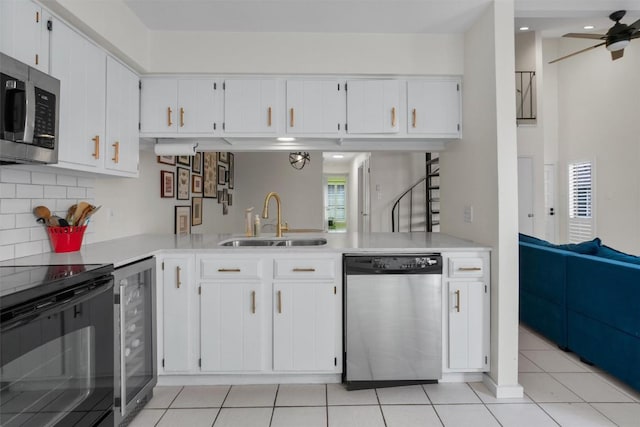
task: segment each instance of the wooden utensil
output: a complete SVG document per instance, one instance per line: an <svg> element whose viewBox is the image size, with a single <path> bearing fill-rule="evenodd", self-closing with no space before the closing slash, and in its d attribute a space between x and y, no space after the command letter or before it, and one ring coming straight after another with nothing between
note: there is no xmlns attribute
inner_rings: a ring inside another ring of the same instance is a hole
<svg viewBox="0 0 640 427"><path fill-rule="evenodd" d="M37 219L37 222L43 223L47 223L49 219L51 216L51 212L47 207L43 206L39 206L35 207L33 212Z"/></svg>

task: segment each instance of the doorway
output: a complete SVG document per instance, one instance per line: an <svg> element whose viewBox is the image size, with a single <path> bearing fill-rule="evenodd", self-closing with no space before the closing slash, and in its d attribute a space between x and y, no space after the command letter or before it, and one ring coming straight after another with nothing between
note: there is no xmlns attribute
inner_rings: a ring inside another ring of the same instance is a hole
<svg viewBox="0 0 640 427"><path fill-rule="evenodd" d="M518 210L519 232L525 234L530 235L534 235L534 218L533 185L533 159L530 157L518 157Z"/></svg>
<svg viewBox="0 0 640 427"><path fill-rule="evenodd" d="M324 189L325 211L325 227L328 232L347 232L347 220L348 216L347 201L347 184L348 178L344 175L324 175Z"/></svg>

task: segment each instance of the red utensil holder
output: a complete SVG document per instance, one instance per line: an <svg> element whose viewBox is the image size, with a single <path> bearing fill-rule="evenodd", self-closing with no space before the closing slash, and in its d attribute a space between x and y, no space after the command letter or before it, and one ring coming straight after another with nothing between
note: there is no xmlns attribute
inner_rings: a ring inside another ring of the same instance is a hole
<svg viewBox="0 0 640 427"><path fill-rule="evenodd" d="M71 252L80 250L82 243L83 236L87 226L50 227L46 228L51 242L51 245L55 253Z"/></svg>

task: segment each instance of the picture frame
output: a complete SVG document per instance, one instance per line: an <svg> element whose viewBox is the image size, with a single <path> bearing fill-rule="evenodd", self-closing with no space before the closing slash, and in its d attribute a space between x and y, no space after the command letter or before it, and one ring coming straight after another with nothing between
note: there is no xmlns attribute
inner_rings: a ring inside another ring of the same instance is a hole
<svg viewBox="0 0 640 427"><path fill-rule="evenodd" d="M217 196L218 202L219 204L223 203L224 199L223 190L217 190Z"/></svg>
<svg viewBox="0 0 640 427"><path fill-rule="evenodd" d="M228 206L226 202L224 202L223 205L223 215L227 215L228 213Z"/></svg>
<svg viewBox="0 0 640 427"><path fill-rule="evenodd" d="M191 178L191 193L194 194L202 194L203 192L203 183L202 176L193 174Z"/></svg>
<svg viewBox="0 0 640 427"><path fill-rule="evenodd" d="M217 169L217 184L220 185L224 185L226 182L226 170L225 166L218 164Z"/></svg>
<svg viewBox="0 0 640 427"><path fill-rule="evenodd" d="M189 200L190 191L190 170L187 168L177 167L177 174L176 195L177 200Z"/></svg>
<svg viewBox="0 0 640 427"><path fill-rule="evenodd" d="M228 184L229 189L234 189L234 172L235 166L234 164L235 162L233 153L229 153L228 158L229 159L228 168L229 177Z"/></svg>
<svg viewBox="0 0 640 427"><path fill-rule="evenodd" d="M228 193L227 196L227 202L228 206L232 206L232 202L233 198L231 193Z"/></svg>
<svg viewBox="0 0 640 427"><path fill-rule="evenodd" d="M223 203L228 204L228 198L229 194L227 188L223 189L223 193L222 198Z"/></svg>
<svg viewBox="0 0 640 427"><path fill-rule="evenodd" d="M175 206L174 227L174 234L191 234L191 206Z"/></svg>
<svg viewBox="0 0 640 427"><path fill-rule="evenodd" d="M191 159L191 169L193 173L196 173L201 174L202 172L202 153L200 152L196 152L194 156Z"/></svg>
<svg viewBox="0 0 640 427"><path fill-rule="evenodd" d="M191 165L191 161L190 157L192 156L184 155L182 156L176 156L176 163L182 165L189 166Z"/></svg>
<svg viewBox="0 0 640 427"><path fill-rule="evenodd" d="M217 157L215 152L203 152L203 198L217 198Z"/></svg>
<svg viewBox="0 0 640 427"><path fill-rule="evenodd" d="M218 155L218 162L226 164L228 164L228 152L219 152Z"/></svg>
<svg viewBox="0 0 640 427"><path fill-rule="evenodd" d="M174 172L162 170L160 172L160 182L161 198L175 198L175 176Z"/></svg>
<svg viewBox="0 0 640 427"><path fill-rule="evenodd" d="M198 226L202 224L203 214L203 197L193 197L192 200L191 215L192 213L191 220L191 226Z"/></svg>
<svg viewBox="0 0 640 427"><path fill-rule="evenodd" d="M157 162L163 164L172 165L176 165L176 163L175 156L157 156Z"/></svg>

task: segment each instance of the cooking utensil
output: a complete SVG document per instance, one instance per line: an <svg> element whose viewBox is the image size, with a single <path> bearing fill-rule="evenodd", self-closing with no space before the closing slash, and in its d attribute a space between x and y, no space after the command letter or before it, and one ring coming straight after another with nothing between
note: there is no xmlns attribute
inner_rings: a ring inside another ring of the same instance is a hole
<svg viewBox="0 0 640 427"><path fill-rule="evenodd" d="M33 212L37 219L37 222L43 223L47 223L47 222L51 216L51 212L47 207L43 206L39 206L35 207Z"/></svg>
<svg viewBox="0 0 640 427"><path fill-rule="evenodd" d="M72 204L74 205L70 206L67 212L66 218L65 218L67 222L72 223L73 223L73 220L75 212L77 208L77 204Z"/></svg>
<svg viewBox="0 0 640 427"><path fill-rule="evenodd" d="M73 215L73 224L77 226L78 226L82 225L81 221L86 215L86 211L91 209L91 205L88 203L83 201L78 203Z"/></svg>

